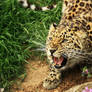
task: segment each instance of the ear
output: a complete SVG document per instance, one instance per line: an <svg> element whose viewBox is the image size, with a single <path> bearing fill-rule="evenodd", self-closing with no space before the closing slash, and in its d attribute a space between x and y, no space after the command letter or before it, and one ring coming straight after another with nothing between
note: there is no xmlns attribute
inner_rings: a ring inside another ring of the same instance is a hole
<svg viewBox="0 0 92 92"><path fill-rule="evenodd" d="M53 25L55 28L56 30L57 24L55 23L53 23Z"/></svg>
<svg viewBox="0 0 92 92"><path fill-rule="evenodd" d="M55 24L57 23L53 23L52 25L51 23L50 30L51 31L55 30L57 25Z"/></svg>
<svg viewBox="0 0 92 92"><path fill-rule="evenodd" d="M54 30L55 32L55 28L52 23L50 26L49 33L49 35L53 33Z"/></svg>

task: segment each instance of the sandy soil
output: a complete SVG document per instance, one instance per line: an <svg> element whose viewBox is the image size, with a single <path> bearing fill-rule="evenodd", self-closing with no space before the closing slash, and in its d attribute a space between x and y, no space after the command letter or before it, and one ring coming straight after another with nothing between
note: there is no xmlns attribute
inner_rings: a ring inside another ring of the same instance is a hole
<svg viewBox="0 0 92 92"><path fill-rule="evenodd" d="M88 87L88 89L92 89L92 80L91 82L87 82L73 87L66 91L64 92L81 92L86 88L84 87Z"/></svg>
<svg viewBox="0 0 92 92"><path fill-rule="evenodd" d="M48 64L45 63L47 62L39 61L33 61L29 60L28 62L30 63L26 65L27 77L23 80L25 81L20 82L20 80L17 81L17 82L11 89L12 92L63 92L68 89L76 85L81 84L88 81L92 81L91 77L90 79L85 78L81 76L81 72L77 69L79 68L74 68L74 69L67 71L69 72L64 73L63 79L59 87L53 90L47 90L42 87L42 82L48 73L49 71Z"/></svg>

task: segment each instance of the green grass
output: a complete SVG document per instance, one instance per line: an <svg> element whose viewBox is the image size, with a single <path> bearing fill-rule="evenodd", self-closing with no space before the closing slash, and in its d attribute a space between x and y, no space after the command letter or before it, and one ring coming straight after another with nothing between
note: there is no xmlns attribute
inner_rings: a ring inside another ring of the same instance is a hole
<svg viewBox="0 0 92 92"><path fill-rule="evenodd" d="M45 43L49 28L50 24L54 22L58 24L60 20L61 16L61 0L55 0L56 3L57 1L57 8L52 10L43 12L39 11L31 11L33 10L23 8L18 2L17 4L17 0L4 0L0 1L0 87L7 88L9 88L12 84L15 78L16 78L25 72L24 64L26 63L26 59L29 58L30 55L39 55L37 50L35 49L38 48L45 48ZM32 1L34 3L39 5L40 6L48 5L54 2L52 1L54 0L40 0L34 1L36 0L29 0ZM40 56L43 56L44 54L44 52L42 52L41 51ZM32 54L34 49L34 54Z"/></svg>

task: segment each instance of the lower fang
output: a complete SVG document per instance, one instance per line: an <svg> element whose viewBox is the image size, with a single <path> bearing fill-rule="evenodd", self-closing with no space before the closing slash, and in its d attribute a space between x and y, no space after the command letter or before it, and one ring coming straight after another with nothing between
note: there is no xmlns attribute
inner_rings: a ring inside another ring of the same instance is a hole
<svg viewBox="0 0 92 92"><path fill-rule="evenodd" d="M61 66L61 64L58 65Z"/></svg>

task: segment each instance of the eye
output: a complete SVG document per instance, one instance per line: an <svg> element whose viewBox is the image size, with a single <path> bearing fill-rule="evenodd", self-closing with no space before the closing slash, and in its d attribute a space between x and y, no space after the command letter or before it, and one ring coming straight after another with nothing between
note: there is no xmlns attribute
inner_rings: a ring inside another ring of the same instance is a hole
<svg viewBox="0 0 92 92"><path fill-rule="evenodd" d="M65 39L61 42L63 43L68 41L69 40Z"/></svg>
<svg viewBox="0 0 92 92"><path fill-rule="evenodd" d="M49 40L52 40L52 37L49 37Z"/></svg>

